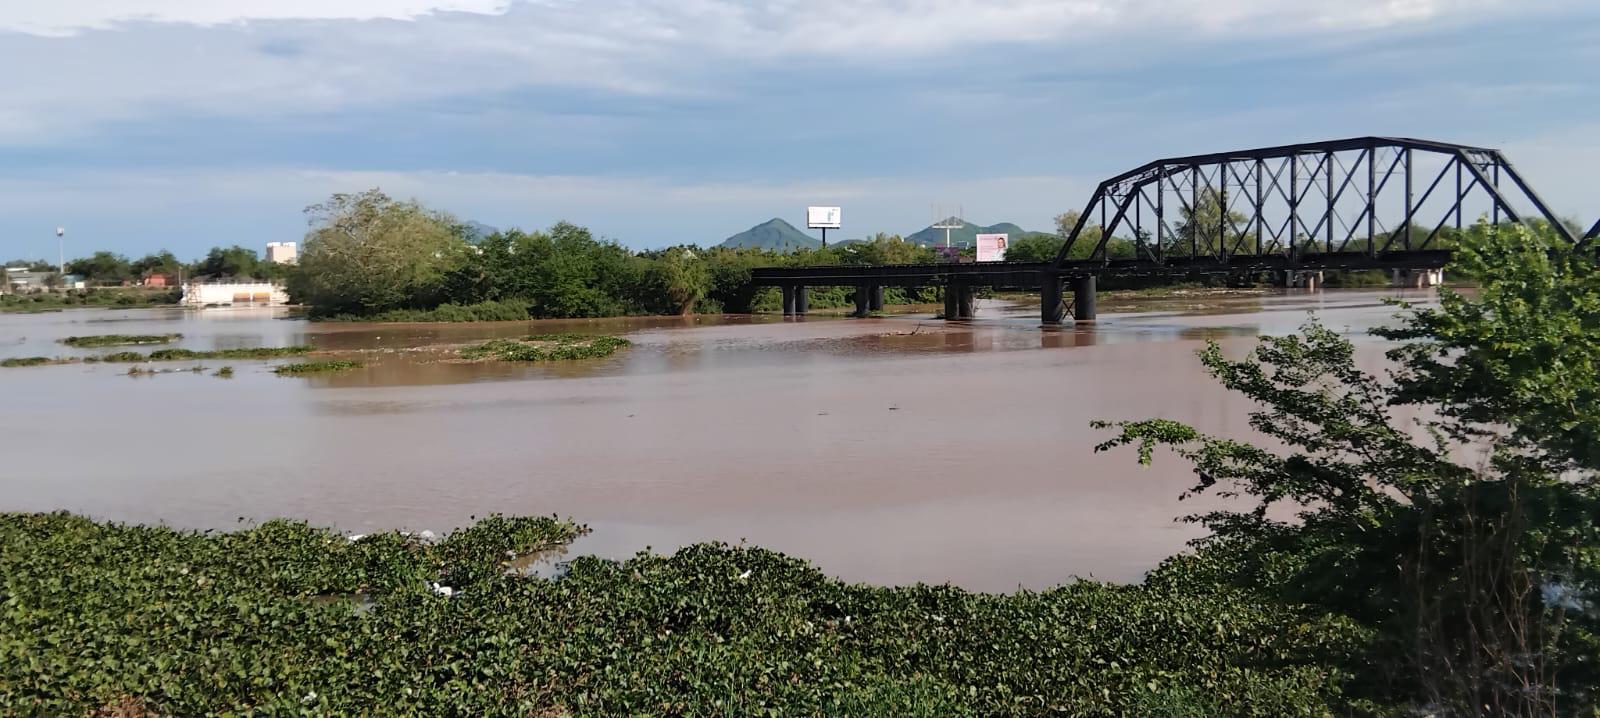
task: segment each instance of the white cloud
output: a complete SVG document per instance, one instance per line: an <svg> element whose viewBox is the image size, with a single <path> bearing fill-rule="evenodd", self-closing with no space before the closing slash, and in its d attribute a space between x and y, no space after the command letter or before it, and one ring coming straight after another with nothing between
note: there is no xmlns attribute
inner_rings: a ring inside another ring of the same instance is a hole
<svg viewBox="0 0 1600 718"><path fill-rule="evenodd" d="M1096 48L1111 48L1124 69L1168 47L1215 37L1370 37L1372 29L1491 21L1500 11L1546 12L1578 0L1553 0L1538 10L1510 6L1507 0L765 0L59 0L0 2L0 67L12 68L0 100L0 147L68 141L110 123L159 117L220 116L261 120L544 86L579 87L626 93L714 94L731 91L717 79L734 72L786 67L794 58L821 57L834 64L873 66L932 58L948 64L988 46L1053 45L1069 49L1086 64L1104 63ZM1259 48L1261 43L1237 43L1233 49Z"/></svg>
<svg viewBox="0 0 1600 718"><path fill-rule="evenodd" d="M104 29L127 23L177 23L209 26L257 20L359 20L382 19L407 20L439 12L503 13L511 0L58 0L24 1L7 8L0 8L0 29L49 36L69 35L83 30Z"/></svg>
<svg viewBox="0 0 1600 718"><path fill-rule="evenodd" d="M557 17L582 17L584 22L571 28L597 39L625 40L642 35L708 46L762 51L859 53L891 49L926 51L955 42L1040 41L1065 38L1086 30L1113 28L1132 30L1157 27L1230 34L1383 27L1449 16L1468 16L1507 5L1506 0L769 0L754 2L747 0L51 0L47 2L20 2L0 9L0 30L47 35L61 35L134 23L212 25L273 20L409 20L438 13L503 14L515 4L527 5Z"/></svg>

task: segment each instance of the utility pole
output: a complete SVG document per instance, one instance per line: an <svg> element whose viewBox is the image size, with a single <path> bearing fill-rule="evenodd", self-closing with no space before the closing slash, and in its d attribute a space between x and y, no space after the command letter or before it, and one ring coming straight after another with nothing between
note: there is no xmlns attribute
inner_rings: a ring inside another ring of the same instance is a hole
<svg viewBox="0 0 1600 718"><path fill-rule="evenodd" d="M61 287L64 294L67 290L65 278L66 274L64 262L64 239L65 231L64 227L57 226L56 231L56 235L58 238L58 258L57 273L60 279Z"/></svg>

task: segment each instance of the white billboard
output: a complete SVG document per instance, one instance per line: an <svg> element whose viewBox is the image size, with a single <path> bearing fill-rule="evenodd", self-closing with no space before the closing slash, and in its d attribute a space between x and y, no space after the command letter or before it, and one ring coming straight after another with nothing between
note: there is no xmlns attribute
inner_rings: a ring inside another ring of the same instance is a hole
<svg viewBox="0 0 1600 718"><path fill-rule="evenodd" d="M1008 234L976 234L976 261L981 262L1004 261L1008 243Z"/></svg>
<svg viewBox="0 0 1600 718"><path fill-rule="evenodd" d="M807 226L811 229L841 229L841 208L836 206L808 206L807 211Z"/></svg>

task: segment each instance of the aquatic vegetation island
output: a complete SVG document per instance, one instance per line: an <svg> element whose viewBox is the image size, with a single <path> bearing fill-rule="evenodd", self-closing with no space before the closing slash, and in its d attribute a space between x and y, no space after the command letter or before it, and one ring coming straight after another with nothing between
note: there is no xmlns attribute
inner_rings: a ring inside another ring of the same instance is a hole
<svg viewBox="0 0 1600 718"><path fill-rule="evenodd" d="M172 333L159 335L110 335L72 336L61 339L60 343L80 348L90 348L127 345L165 344L182 338L182 334Z"/></svg>
<svg viewBox="0 0 1600 718"><path fill-rule="evenodd" d="M461 359L536 362L603 358L632 344L626 339L610 336L590 336L574 334L543 334L514 340L506 339L490 341L464 348L459 352Z"/></svg>
<svg viewBox="0 0 1600 718"><path fill-rule="evenodd" d="M350 360L328 360L285 364L274 367L273 372L279 375L301 375L340 372L360 368L364 366L362 362Z"/></svg>

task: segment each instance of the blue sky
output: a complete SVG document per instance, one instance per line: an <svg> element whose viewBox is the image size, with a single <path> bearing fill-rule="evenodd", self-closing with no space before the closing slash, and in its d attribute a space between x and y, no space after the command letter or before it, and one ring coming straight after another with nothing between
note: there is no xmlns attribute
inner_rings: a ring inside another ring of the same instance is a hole
<svg viewBox="0 0 1600 718"><path fill-rule="evenodd" d="M0 226L0 259L55 255L54 227L69 229L69 254L107 248L135 256L164 247L189 258L214 245L297 239L306 229L300 209L333 193L377 187L492 226L537 228L566 218L633 247L713 242L776 215L800 225L806 204L841 204L848 236L915 230L930 223L932 203L960 203L969 220L1048 228L1052 215L1082 206L1097 180L1159 156L1358 135L1414 136L1502 148L1558 212L1592 223L1600 210L1591 170L1600 165L1600 4L1580 0L775 0L56 0L0 4Z"/></svg>

